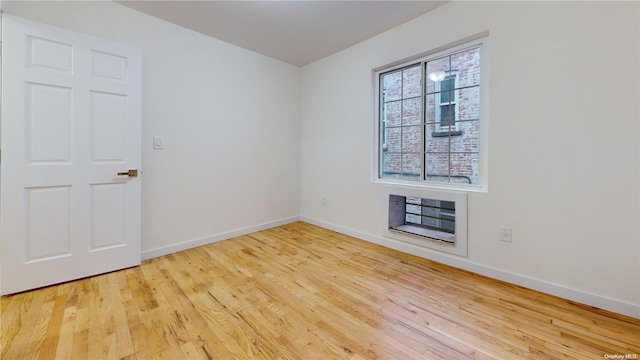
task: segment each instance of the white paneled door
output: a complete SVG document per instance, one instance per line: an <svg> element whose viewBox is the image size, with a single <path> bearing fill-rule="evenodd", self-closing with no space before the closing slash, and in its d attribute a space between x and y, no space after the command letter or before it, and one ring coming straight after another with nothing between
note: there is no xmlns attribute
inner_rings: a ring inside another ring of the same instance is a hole
<svg viewBox="0 0 640 360"><path fill-rule="evenodd" d="M0 294L8 294L138 265L140 261L141 211L141 178L135 174L141 164L141 51L137 48L4 14L2 21L2 151L0 179Z"/></svg>

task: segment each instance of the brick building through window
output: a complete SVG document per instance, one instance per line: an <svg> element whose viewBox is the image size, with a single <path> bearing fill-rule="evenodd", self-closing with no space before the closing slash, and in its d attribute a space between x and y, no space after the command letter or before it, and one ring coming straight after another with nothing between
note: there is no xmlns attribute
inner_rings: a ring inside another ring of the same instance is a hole
<svg viewBox="0 0 640 360"><path fill-rule="evenodd" d="M479 142L480 122L480 47L476 46L444 56L426 60L380 74L380 134L381 140L380 177L478 185L480 154Z"/></svg>

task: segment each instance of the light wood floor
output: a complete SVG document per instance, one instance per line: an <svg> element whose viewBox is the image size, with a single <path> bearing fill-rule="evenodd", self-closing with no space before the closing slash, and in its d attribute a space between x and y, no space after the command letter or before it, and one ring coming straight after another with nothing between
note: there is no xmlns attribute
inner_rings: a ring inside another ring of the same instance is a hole
<svg viewBox="0 0 640 360"><path fill-rule="evenodd" d="M640 354L640 320L610 313L497 281L358 240L304 223L295 223L147 261L138 267L6 297L1 300L1 354L3 359L351 359L603 359L605 354Z"/></svg>

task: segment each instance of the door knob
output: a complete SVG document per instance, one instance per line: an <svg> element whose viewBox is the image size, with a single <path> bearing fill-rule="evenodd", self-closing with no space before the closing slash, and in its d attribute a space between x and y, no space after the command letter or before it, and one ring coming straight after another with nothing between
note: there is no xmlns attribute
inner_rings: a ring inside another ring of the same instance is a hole
<svg viewBox="0 0 640 360"><path fill-rule="evenodd" d="M118 176L122 176L137 177L138 175L138 170L136 169L131 169L125 172L118 172L117 174Z"/></svg>

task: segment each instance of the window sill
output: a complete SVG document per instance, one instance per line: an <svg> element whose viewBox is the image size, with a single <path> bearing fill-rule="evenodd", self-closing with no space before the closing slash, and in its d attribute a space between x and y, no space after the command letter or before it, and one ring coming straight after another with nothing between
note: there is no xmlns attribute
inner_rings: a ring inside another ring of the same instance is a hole
<svg viewBox="0 0 640 360"><path fill-rule="evenodd" d="M439 137L460 136L464 133L460 130L456 130L454 131L436 131L432 132L431 136L434 137Z"/></svg>
<svg viewBox="0 0 640 360"><path fill-rule="evenodd" d="M418 177L414 180L397 178L390 178L387 177L383 178L374 178L370 181L386 186L395 186L408 189L440 190L449 191L453 191L469 193L488 193L488 188L480 185L459 184L442 182L426 181L420 181Z"/></svg>

